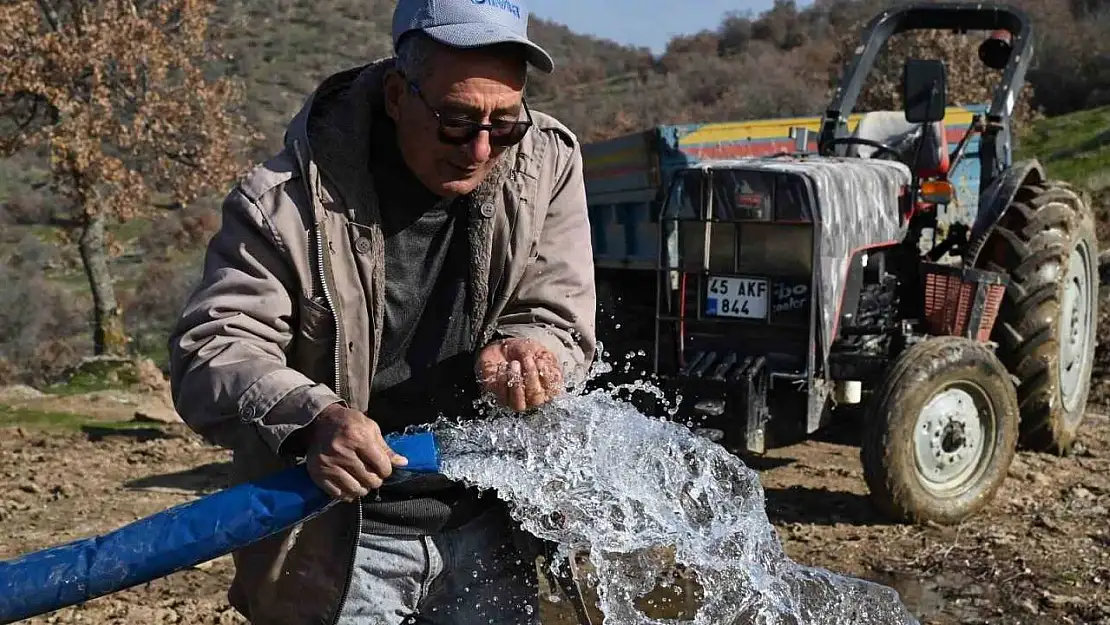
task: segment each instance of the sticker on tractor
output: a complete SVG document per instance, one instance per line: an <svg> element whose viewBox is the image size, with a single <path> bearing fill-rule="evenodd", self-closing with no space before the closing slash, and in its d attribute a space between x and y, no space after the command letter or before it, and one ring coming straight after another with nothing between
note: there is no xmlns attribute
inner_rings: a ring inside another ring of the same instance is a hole
<svg viewBox="0 0 1110 625"><path fill-rule="evenodd" d="M751 219L763 219L767 196L760 193L743 193L739 192L735 194L735 203L737 210L737 217Z"/></svg>

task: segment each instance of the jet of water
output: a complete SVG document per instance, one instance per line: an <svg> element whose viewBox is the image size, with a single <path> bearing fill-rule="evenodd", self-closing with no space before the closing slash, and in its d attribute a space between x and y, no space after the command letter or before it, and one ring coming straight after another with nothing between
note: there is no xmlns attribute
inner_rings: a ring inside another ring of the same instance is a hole
<svg viewBox="0 0 1110 625"><path fill-rule="evenodd" d="M917 623L892 588L795 563L786 556L764 509L764 492L757 473L722 447L673 422L648 418L629 404L600 390L559 398L543 409L527 415L495 415L475 421L457 422L444 419L425 427L435 431L441 448L443 474L482 489L493 489L509 503L513 517L535 536L558 543L564 554L584 551L594 568L598 605L608 625L660 625L675 621L653 618L640 609L644 597L675 567L695 576L702 595L692 625L756 624L761 625L888 625Z"/></svg>

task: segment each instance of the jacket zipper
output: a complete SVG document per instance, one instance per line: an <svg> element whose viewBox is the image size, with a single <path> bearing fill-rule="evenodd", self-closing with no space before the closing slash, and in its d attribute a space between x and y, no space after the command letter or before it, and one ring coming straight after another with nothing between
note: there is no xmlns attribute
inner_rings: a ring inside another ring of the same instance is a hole
<svg viewBox="0 0 1110 625"><path fill-rule="evenodd" d="M324 232L323 215L317 215L317 198L308 173L308 169L301 152L299 140L294 140L293 146L298 164L306 188L306 192L312 203L315 241L317 250L316 257L316 268L325 302L333 320L335 339L333 354L333 384L335 392L342 398L346 399L342 371L342 347L344 340L337 307L330 288L328 278L329 268L327 256L329 250L327 240Z"/></svg>
<svg viewBox="0 0 1110 625"><path fill-rule="evenodd" d="M340 326L340 321L336 312L337 308L330 289L327 278L327 268L325 256L328 252L323 231L323 224L318 223L316 227L317 265L318 276L321 282L322 291L330 313L333 317L335 340L333 355L333 380L337 394L343 397L343 390L341 361L342 351L342 334Z"/></svg>
<svg viewBox="0 0 1110 625"><path fill-rule="evenodd" d="M342 371L342 350L344 339L337 308L328 280L327 243L324 233L324 226L322 218L315 225L315 238L317 250L316 267L325 301L333 319L335 340L334 353L334 384L336 393L346 401ZM362 518L361 499L355 505L357 519L352 536L342 592L331 619L331 625L335 625L339 619L344 605L349 595L354 566L357 556L358 540L361 530ZM299 140L294 140L293 145L309 198L312 203L314 218L317 210L317 198L308 174L307 166L300 151Z"/></svg>
<svg viewBox="0 0 1110 625"><path fill-rule="evenodd" d="M343 335L337 310L327 278L328 272L328 267L326 259L327 250L323 233L323 223L316 225L316 236L318 253L317 268L324 296L328 306L332 313L335 329L334 369L336 393L345 399L345 387L343 383L342 366L342 359ZM346 569L347 573L344 577L342 593L336 606L331 621L331 625L335 625L339 619L344 605L349 595L354 566L357 558L358 540L361 529L362 519L361 498L355 505L357 518L352 535Z"/></svg>

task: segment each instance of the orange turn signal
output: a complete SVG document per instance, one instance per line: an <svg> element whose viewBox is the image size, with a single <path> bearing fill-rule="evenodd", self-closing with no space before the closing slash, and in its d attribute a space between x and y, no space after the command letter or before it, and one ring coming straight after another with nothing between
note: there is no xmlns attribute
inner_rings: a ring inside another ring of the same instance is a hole
<svg viewBox="0 0 1110 625"><path fill-rule="evenodd" d="M935 204L949 204L955 196L955 191L953 186L949 181L942 180L923 182L920 187L920 200L924 202Z"/></svg>

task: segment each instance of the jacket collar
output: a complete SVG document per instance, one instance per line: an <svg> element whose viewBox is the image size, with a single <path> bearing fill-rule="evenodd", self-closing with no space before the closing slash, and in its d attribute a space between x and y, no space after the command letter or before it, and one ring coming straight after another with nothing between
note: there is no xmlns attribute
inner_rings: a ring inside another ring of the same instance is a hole
<svg viewBox="0 0 1110 625"><path fill-rule="evenodd" d="M370 167L371 143L374 139L373 118L384 110L383 79L396 60L387 58L336 73L326 78L309 96L286 130L284 144L302 160L308 192L315 207L317 227L331 210L331 188L338 193L345 208L345 219L369 228L375 246L382 246L379 206ZM502 153L498 184L487 184L462 200L468 204L468 238L471 250L469 308L474 339L483 344L492 332L484 323L491 293L491 262L494 232L493 221L497 212L516 211L520 189L514 183L518 168L529 160L521 155L532 137L526 137L525 141ZM373 308L379 312L382 308L384 270L381 249L370 255L375 258ZM506 215L514 223L515 215Z"/></svg>

